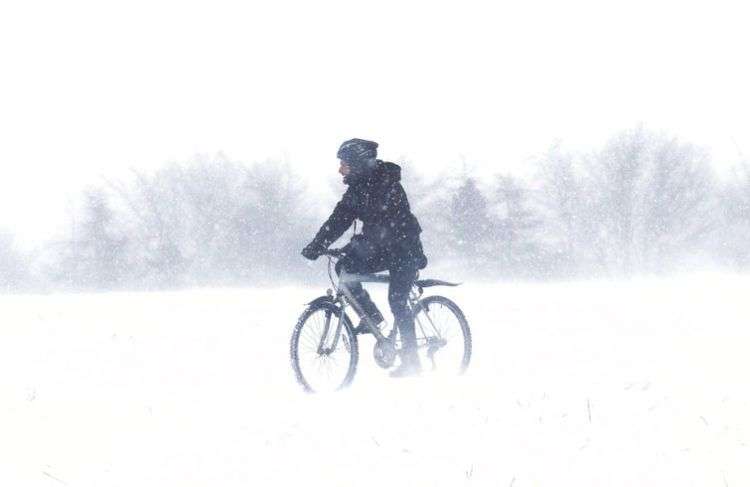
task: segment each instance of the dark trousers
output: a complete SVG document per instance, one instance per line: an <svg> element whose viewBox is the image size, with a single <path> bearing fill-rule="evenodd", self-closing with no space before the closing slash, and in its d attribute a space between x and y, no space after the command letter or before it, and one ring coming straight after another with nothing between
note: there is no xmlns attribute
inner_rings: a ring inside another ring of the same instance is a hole
<svg viewBox="0 0 750 487"><path fill-rule="evenodd" d="M336 263L336 271L339 276L342 271L356 274L380 272L388 270L390 277L388 296L389 304L402 339L403 348L407 349L416 347L414 320L407 304L409 294L417 275L417 269L412 266L406 266L394 263L392 257L387 251L371 248L353 241L345 247L347 254ZM362 310L363 314L378 323L382 316L367 292L360 283L350 283L347 287Z"/></svg>

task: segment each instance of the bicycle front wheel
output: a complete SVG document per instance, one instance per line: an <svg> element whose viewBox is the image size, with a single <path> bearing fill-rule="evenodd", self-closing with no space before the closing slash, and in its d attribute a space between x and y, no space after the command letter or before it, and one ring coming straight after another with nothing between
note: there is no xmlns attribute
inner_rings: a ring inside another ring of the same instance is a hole
<svg viewBox="0 0 750 487"><path fill-rule="evenodd" d="M311 393L333 391L346 387L353 380L358 360L358 344L349 319L344 314L340 329L338 325L341 309L329 302L310 305L301 315L293 331L290 349L292 366L297 380L304 390Z"/></svg>
<svg viewBox="0 0 750 487"><path fill-rule="evenodd" d="M469 365L472 349L472 339L468 323L461 309L452 301L442 296L428 296L418 302L414 310L414 319L418 350L421 362L425 371L431 371L441 375L458 375L463 374Z"/></svg>

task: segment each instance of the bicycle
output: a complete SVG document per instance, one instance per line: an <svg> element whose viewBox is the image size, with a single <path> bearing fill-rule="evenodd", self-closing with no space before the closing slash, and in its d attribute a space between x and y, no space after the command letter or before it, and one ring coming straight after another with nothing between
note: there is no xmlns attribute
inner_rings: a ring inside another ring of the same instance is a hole
<svg viewBox="0 0 750 487"><path fill-rule="evenodd" d="M376 341L373 351L374 360L379 367L387 369L393 366L400 353L400 340L395 323L387 335L388 324L382 329L366 320L356 329L346 313L348 307L360 308L345 284L354 282L369 283L386 283L390 280L388 274L350 274L342 271L337 285L334 278L333 266L336 260L344 255L343 249L329 249L323 255L328 256L328 272L332 287L326 290L326 294L310 301L296 323L292 334L290 350L292 367L297 380L306 392L318 392L342 389L350 385L356 372L359 358L359 345L356 336L367 332L372 333ZM456 286L460 284L434 279L419 280L417 276L409 295L408 304L414 316L418 353L422 364L431 364L430 372L446 372L457 375L463 374L469 365L472 349L471 334L467 320L458 305L446 297L437 295L423 296L425 288L436 286ZM359 328L366 325L367 331Z"/></svg>

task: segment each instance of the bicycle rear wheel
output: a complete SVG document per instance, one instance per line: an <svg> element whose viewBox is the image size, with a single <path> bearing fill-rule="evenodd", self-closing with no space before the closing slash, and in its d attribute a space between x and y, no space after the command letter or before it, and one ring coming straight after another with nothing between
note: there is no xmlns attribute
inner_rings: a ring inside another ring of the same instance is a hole
<svg viewBox="0 0 750 487"><path fill-rule="evenodd" d="M419 301L414 309L414 320L418 351L423 368L427 372L433 372L439 375L458 375L463 374L469 365L472 349L472 339L468 323L462 311L454 302L442 296L428 296Z"/></svg>
<svg viewBox="0 0 750 487"><path fill-rule="evenodd" d="M290 348L292 366L297 380L305 391L313 393L339 390L349 385L354 377L358 361L358 344L349 319L344 315L340 333L336 333L341 310L331 302L312 304L302 313L293 331Z"/></svg>

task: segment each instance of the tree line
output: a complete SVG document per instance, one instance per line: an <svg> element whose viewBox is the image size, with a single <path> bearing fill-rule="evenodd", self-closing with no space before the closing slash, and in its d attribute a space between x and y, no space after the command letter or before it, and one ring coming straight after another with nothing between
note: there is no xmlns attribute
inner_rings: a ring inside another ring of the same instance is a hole
<svg viewBox="0 0 750 487"><path fill-rule="evenodd" d="M714 174L708 154L701 147L640 127L619 133L593 153L568 152L558 144L530 163L533 175L526 178L500 173L487 180L465 170L428 180L407 163L403 164L404 183L413 209L422 224L424 247L432 265L471 279L524 278L536 279L666 273L697 265L716 265L739 270L750 268L750 166L740 163L729 180L722 182ZM63 236L48 244L30 263L14 248L10 232L0 232L0 285L7 290L42 283L51 288L81 289L165 288L199 285L233 285L298 282L321 272L301 259L299 252L327 216L298 175L285 163L244 164L219 155L164 166L152 173L133 171L130 178L104 181L84 191Z"/></svg>

